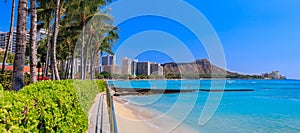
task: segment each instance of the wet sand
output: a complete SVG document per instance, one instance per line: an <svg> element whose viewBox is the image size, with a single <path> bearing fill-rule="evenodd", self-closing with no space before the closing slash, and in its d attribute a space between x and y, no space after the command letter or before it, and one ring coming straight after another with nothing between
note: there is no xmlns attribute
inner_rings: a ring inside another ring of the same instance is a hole
<svg viewBox="0 0 300 133"><path fill-rule="evenodd" d="M118 132L123 133L137 133L141 132L146 133L163 133L167 132L178 133L183 133L190 132L188 133L198 132L196 131L191 129L185 125L181 124L177 126L173 123L177 123L173 118L167 117L163 120L159 119L152 119L159 114L155 112L144 110L140 110L135 107L132 106L127 104L127 102L123 100L118 97L114 97L114 107L115 111L118 130Z"/></svg>

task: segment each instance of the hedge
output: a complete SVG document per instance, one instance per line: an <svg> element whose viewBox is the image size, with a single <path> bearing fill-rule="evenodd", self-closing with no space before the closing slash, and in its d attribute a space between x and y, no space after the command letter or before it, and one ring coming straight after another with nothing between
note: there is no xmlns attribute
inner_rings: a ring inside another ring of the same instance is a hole
<svg viewBox="0 0 300 133"><path fill-rule="evenodd" d="M0 88L0 132L69 132L86 132L88 127L88 117L87 113L97 93L105 89L105 81L93 81L65 80L63 81L45 81L28 85L18 92L12 91L5 91L1 85Z"/></svg>
<svg viewBox="0 0 300 133"><path fill-rule="evenodd" d="M5 73L3 74L0 73L0 84L3 86L4 90L11 90L12 76L12 71L5 71ZM24 82L25 86L30 84L30 75L26 73L24 75Z"/></svg>

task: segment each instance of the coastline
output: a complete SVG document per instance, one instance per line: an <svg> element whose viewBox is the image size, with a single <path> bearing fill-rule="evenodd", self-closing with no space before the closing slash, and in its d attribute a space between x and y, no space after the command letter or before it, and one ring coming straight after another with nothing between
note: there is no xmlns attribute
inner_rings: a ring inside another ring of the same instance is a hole
<svg viewBox="0 0 300 133"><path fill-rule="evenodd" d="M118 129L118 131L122 133L133 132L154 133L152 132L161 133L169 132L176 133L188 132L190 133L194 133L198 132L196 131L190 127L181 123L181 124L175 127L173 122L177 123L176 122L175 118L168 117L164 120L158 120L152 119L157 116L162 115L160 113L152 110L142 110L135 106L130 104L126 101L125 100L118 97L114 97L114 105Z"/></svg>
<svg viewBox="0 0 300 133"><path fill-rule="evenodd" d="M275 81L273 80L278 81L276 80L281 81L297 80L300 80L300 79L245 79L235 78L237 79L233 78L207 78L193 79L184 78L180 79L110 79L106 81L157 81L161 80L176 81L191 80L198 80L202 81L213 80L247 80L245 81L250 80L265 81Z"/></svg>
<svg viewBox="0 0 300 133"><path fill-rule="evenodd" d="M118 132L122 133L126 133L133 132L131 133L138 132L149 133L158 132L158 130L154 128L152 128L148 125L140 118L138 117L137 112L136 112L125 105L125 101L123 101L117 97L113 97L114 102L114 106L116 117Z"/></svg>

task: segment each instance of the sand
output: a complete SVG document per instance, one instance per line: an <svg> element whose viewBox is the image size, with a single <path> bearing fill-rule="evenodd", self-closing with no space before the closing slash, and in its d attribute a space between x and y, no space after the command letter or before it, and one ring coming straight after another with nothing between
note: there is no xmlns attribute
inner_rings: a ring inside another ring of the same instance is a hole
<svg viewBox="0 0 300 133"><path fill-rule="evenodd" d="M114 106L116 117L118 132L121 133L141 133L139 132L148 133L159 132L158 130L147 125L147 124L137 117L137 116L132 110L125 106L123 102L119 100L116 100L116 97L114 97Z"/></svg>
<svg viewBox="0 0 300 133"><path fill-rule="evenodd" d="M178 133L190 133L199 132L194 130L193 130L188 127L187 126L182 124L173 129L173 122L176 123L174 119L169 117L166 119L162 121L156 121L151 119L155 113L154 112L146 111L142 112L132 107L127 105L125 101L122 100L117 97L114 97L114 107L115 111L118 130L118 132L123 133L163 133L167 132Z"/></svg>

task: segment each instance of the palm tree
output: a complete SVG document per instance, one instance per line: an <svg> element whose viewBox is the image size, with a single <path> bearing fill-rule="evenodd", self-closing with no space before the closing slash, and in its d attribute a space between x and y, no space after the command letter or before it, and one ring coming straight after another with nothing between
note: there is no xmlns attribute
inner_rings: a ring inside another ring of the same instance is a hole
<svg viewBox="0 0 300 133"><path fill-rule="evenodd" d="M33 83L36 81L36 74L37 56L36 42L37 34L37 19L36 4L36 0L30 0L30 12L31 16L30 29L30 82Z"/></svg>
<svg viewBox="0 0 300 133"><path fill-rule="evenodd" d="M53 17L54 11L54 4L55 4L53 0L48 1L42 0L38 0L39 6L39 8L37 10L37 15L38 19L39 27L44 27L46 29L47 33L47 37L46 52L45 66L43 75L48 76L48 68L50 61L51 43L51 30L52 32L51 26L52 26L51 22Z"/></svg>
<svg viewBox="0 0 300 133"><path fill-rule="evenodd" d="M85 32L86 24L87 20L97 13L98 9L98 8L100 5L104 5L106 4L104 0L94 1L89 0L89 1L84 0L80 0L74 5L78 7L78 12L81 17L82 26L81 39L81 62L81 79L85 79L85 73L86 61L84 59L85 55L86 56L84 52L86 50L83 50L88 48L85 45Z"/></svg>
<svg viewBox="0 0 300 133"><path fill-rule="evenodd" d="M93 19L89 22L87 26L88 28L88 32L89 38L86 47L90 49L84 52L86 53L90 53L90 55L89 56L85 56L85 61L89 60L90 63L85 63L85 65L88 64L90 65L90 79L93 79L94 71L95 68L94 63L97 58L96 57L100 58L99 57L99 56L102 51L107 52L111 54L113 54L112 49L113 44L117 41L119 37L117 33L119 29L116 27L112 25L113 21L111 16L107 12L101 13L99 13L93 17ZM85 69L85 72L87 72L87 69ZM99 67L99 65L96 66Z"/></svg>
<svg viewBox="0 0 300 133"><path fill-rule="evenodd" d="M61 26L60 34L58 37L58 39L62 41L59 42L59 46L57 50L58 50L60 54L58 54L62 62L62 64L66 62L67 62L65 67L63 68L61 72L66 80L69 76L70 75L71 78L73 76L69 74L72 73L69 69L71 68L72 70L71 65L73 61L74 61L72 57L73 57L74 49L77 39L79 36L81 30L80 23L77 22L79 21L71 21L67 19L69 18L66 18L62 21Z"/></svg>
<svg viewBox="0 0 300 133"><path fill-rule="evenodd" d="M52 50L51 54L52 54L51 58L52 74L52 79L55 80L60 80L58 71L57 67L56 54L56 46L58 33L59 27L60 10L60 0L57 0L56 3L55 15L54 28L53 40L51 41L53 41L51 47L51 52Z"/></svg>
<svg viewBox="0 0 300 133"><path fill-rule="evenodd" d="M81 73L84 75L87 67L84 62L90 61L92 63L93 54L87 54L89 50L92 53L97 50L97 47L91 48L90 43L95 41L92 36L88 37L88 36L93 34L87 34L85 23L89 21L94 16L98 16L102 14L97 14L100 5L105 5L104 0L96 1L92 0L84 1L86 0L73 1L51 0L46 2L42 0L38 0L40 8L38 10L38 16L39 24L43 25L48 28L48 33L50 33L52 22L54 22L53 30L54 32L52 37L51 52L52 75L53 79L58 79L61 77L63 78L72 77L73 79L74 75L73 70L76 57L80 55L75 55L75 45L78 40L82 44L79 49L84 53L81 59L83 64L81 69L85 69ZM98 32L102 32L98 38L103 38L108 34L109 28L101 27ZM50 34L48 34L48 42L50 39ZM98 45L100 41L102 40L98 40ZM53 16L54 20L50 17ZM107 30L100 29L102 28ZM59 70L56 68L60 68ZM59 54L55 53L58 52Z"/></svg>
<svg viewBox="0 0 300 133"><path fill-rule="evenodd" d="M17 91L21 89L24 85L24 69L25 57L26 39L26 35L27 13L28 1L26 0L19 0L18 6L17 33L16 44L15 57L13 66L12 85L12 89Z"/></svg>
<svg viewBox="0 0 300 133"><path fill-rule="evenodd" d="M94 58L99 59L100 59L100 57L103 53L104 52L108 53L112 55L113 55L113 53L112 48L114 44L118 41L119 37L118 33L119 29L118 27L112 26L110 27L112 27L110 31L109 30L107 34L104 38L100 45L97 46L99 46L95 54L96 54ZM100 63L98 63L97 66L97 68L100 68Z"/></svg>
<svg viewBox="0 0 300 133"><path fill-rule="evenodd" d="M65 71L65 78L69 77L69 76L73 78L74 77L73 72L73 65L70 64L74 64L75 58L72 57L74 57L74 53L75 45L80 35L81 31L81 22L79 17L77 16L73 16L72 10L73 12L74 10L75 9L70 9L69 5L68 6L66 2L66 7L69 7L69 8L66 9L66 13L64 18L63 19L60 24L61 25L60 30L60 34L58 37L59 40L61 40L59 44L60 45L66 49L63 49L62 53L66 53L64 57L61 58L65 58L66 61L67 59L67 67L62 71Z"/></svg>
<svg viewBox="0 0 300 133"><path fill-rule="evenodd" d="M8 41L6 44L6 47L4 56L2 64L2 74L4 74L5 70L5 66L7 59L9 47L11 47L13 38L13 34L14 18L14 14L15 4L15 0L12 0L12 7L11 14L10 29ZM12 48L11 49L12 51Z"/></svg>

